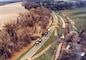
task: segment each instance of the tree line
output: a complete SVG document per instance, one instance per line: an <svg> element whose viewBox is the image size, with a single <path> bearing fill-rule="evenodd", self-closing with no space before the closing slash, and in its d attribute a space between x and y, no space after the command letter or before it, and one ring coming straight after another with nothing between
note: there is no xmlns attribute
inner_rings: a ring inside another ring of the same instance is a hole
<svg viewBox="0 0 86 60"><path fill-rule="evenodd" d="M48 8L54 10L65 10L77 8L84 7L86 7L86 1L82 1L70 2L60 1L56 2L52 2L46 1L48 2L43 2L43 6L47 7Z"/></svg>
<svg viewBox="0 0 86 60"><path fill-rule="evenodd" d="M37 1L39 2L34 3L36 2L23 2L22 4L26 9L35 8L40 7L38 6L43 6L49 9L57 11L55 10L65 10L77 8L84 7L86 7L86 1L79 1L73 2L59 1L56 2L52 1L53 2L49 1L42 1L44 2Z"/></svg>

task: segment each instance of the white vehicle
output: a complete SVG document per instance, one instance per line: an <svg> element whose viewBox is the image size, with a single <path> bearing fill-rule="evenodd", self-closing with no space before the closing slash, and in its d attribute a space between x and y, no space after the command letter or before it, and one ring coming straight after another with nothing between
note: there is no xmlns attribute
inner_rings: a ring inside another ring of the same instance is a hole
<svg viewBox="0 0 86 60"><path fill-rule="evenodd" d="M85 54L85 52L83 52L82 51L81 56L84 56Z"/></svg>

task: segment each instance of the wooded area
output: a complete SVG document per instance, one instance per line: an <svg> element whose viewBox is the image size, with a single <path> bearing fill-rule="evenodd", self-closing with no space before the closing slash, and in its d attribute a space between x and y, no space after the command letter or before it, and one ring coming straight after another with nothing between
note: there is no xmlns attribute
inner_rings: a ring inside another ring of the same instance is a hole
<svg viewBox="0 0 86 60"><path fill-rule="evenodd" d="M51 13L51 11L46 8L42 7L36 7L38 8L33 8L29 10L29 11L24 13L20 13L19 16L18 16L16 21L11 21L10 23L6 23L3 29L1 30L0 31L0 60L7 60L7 58L11 58L12 57L14 52L17 52L21 50L22 48L23 47L28 46L26 45L31 43L31 41L35 40L41 36L43 32L44 33L47 29L50 21ZM39 36L37 35L35 34L39 34ZM38 28L39 26L39 30Z"/></svg>

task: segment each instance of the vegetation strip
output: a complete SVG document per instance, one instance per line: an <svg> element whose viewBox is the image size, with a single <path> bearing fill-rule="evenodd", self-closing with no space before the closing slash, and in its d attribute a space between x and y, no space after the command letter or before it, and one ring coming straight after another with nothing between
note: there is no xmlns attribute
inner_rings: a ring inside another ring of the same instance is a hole
<svg viewBox="0 0 86 60"><path fill-rule="evenodd" d="M60 44L59 43L55 43L52 47L51 45L51 48L47 50L44 54L35 59L36 60L51 60L51 58L53 54L56 47L56 45Z"/></svg>

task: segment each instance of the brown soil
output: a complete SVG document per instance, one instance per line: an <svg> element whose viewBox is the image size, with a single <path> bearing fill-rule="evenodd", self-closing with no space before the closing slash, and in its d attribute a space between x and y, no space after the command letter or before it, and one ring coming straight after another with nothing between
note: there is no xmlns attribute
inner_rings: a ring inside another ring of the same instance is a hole
<svg viewBox="0 0 86 60"><path fill-rule="evenodd" d="M13 57L7 60L15 60L19 57L31 47L36 41L32 41L30 45L29 43L26 47L23 47L19 52L15 52Z"/></svg>

